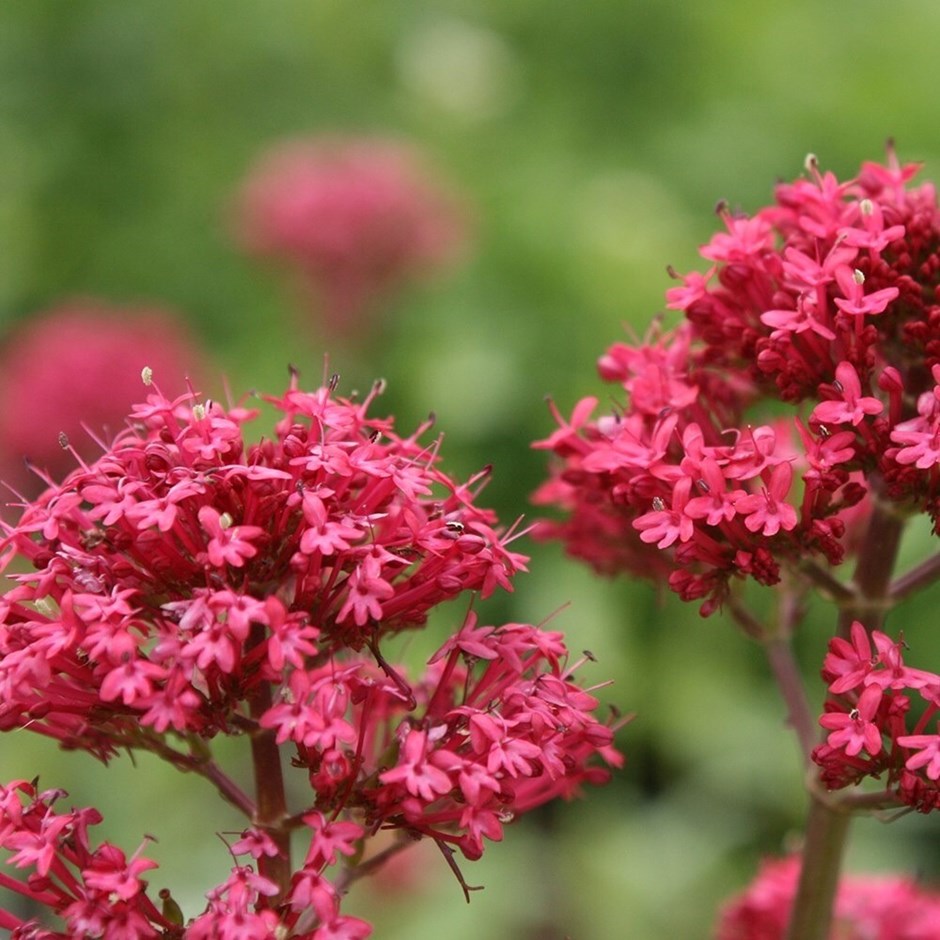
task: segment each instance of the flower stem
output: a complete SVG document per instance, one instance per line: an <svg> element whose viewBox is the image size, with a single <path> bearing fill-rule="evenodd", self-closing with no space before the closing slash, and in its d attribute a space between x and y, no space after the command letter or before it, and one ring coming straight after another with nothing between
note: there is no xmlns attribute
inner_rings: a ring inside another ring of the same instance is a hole
<svg viewBox="0 0 940 940"><path fill-rule="evenodd" d="M937 553L924 561L909 571L901 575L891 583L890 596L893 603L898 603L917 591L935 582L940 576L940 553Z"/></svg>
<svg viewBox="0 0 940 940"><path fill-rule="evenodd" d="M797 736L804 762L809 765L815 741L815 723L808 704L800 670L794 656L790 637L776 636L765 641L764 647L768 662L788 711L787 721Z"/></svg>
<svg viewBox="0 0 940 940"><path fill-rule="evenodd" d="M290 829L287 823L288 815L280 751L274 730L258 728L251 733L251 750L257 799L257 806L254 825L268 834L279 848L279 854L274 857L262 856L259 860L259 872L280 887L279 895L271 900L272 906L288 891L292 871L290 851ZM262 680L248 697L250 714L253 719L259 719L272 705L271 683ZM254 624L249 642L250 647L264 640L263 625Z"/></svg>
<svg viewBox="0 0 940 940"><path fill-rule="evenodd" d="M826 940L829 936L833 905L838 885L843 853L851 817L849 813L836 811L815 797L812 797L806 827L799 887L787 933L788 940Z"/></svg>
<svg viewBox="0 0 940 940"><path fill-rule="evenodd" d="M816 795L811 795L805 838L800 879L787 934L787 940L827 940L851 815L846 807L833 806ZM848 636L852 622L857 619L869 630L880 628L891 605L890 586L904 525L903 521L878 499L878 479L871 481L875 506L859 554L853 580L855 591L852 599L840 606L837 631L840 636Z"/></svg>

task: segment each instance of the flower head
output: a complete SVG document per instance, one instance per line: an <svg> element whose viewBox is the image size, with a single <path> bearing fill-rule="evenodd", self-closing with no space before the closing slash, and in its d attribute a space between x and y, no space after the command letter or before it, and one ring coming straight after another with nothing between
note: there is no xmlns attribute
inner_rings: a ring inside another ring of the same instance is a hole
<svg viewBox="0 0 940 940"><path fill-rule="evenodd" d="M251 253L285 262L313 292L313 306L320 312L326 330L347 336L363 328L372 307L387 294L453 260L466 238L466 226L454 198L433 182L417 153L401 143L380 139L327 137L283 143L264 155L245 183L238 209L237 223L240 240Z"/></svg>
<svg viewBox="0 0 940 940"><path fill-rule="evenodd" d="M298 937L365 937L369 926L339 913L340 893L327 870L346 863L380 829L401 831L408 840L424 836L475 860L513 817L556 797L570 797L585 783L602 782L619 762L611 726L594 717L599 702L576 684L561 635L523 624L479 625L473 612L417 677L387 660L381 646L390 633L423 625L430 609L469 590L485 598L523 569L527 559L510 547L515 535L476 502L486 472L459 484L438 468L438 445L419 442L428 425L401 437L390 420L369 415L381 383L362 402L336 396L334 384L304 392L295 378L282 396L266 399L277 414L273 435L249 444L243 430L256 411L183 396L171 402L155 389L98 460L79 466L24 509L18 524L6 527L2 559L15 585L0 598L0 729L28 728L107 760L123 749L151 750L185 770L206 775L253 823L230 851L254 859L258 867L238 861L226 882L209 892L207 909L188 925L185 937L269 937L283 929ZM287 819L259 820L257 806L212 763L211 741L224 733L250 737L253 759L280 763L280 747L309 784L308 802ZM163 924L152 904L141 901L138 874L146 865L113 861L106 874L96 871L62 893L31 893L68 920L79 904L83 923L96 923L85 889L105 890L132 905L142 938ZM31 829L18 821L24 811L11 796L8 832L0 818L0 845L12 851L11 862L45 875L71 845L57 833L72 820ZM285 872L276 860L289 852L291 830L302 830L310 842L301 866ZM36 800L31 786L14 785L14 791Z"/></svg>
<svg viewBox="0 0 940 940"><path fill-rule="evenodd" d="M700 251L711 267L680 278L682 285L667 292L667 304L685 317L676 328L633 346L616 342L598 362L601 378L620 386L623 401L614 414L592 417L598 399L587 399L575 408L576 418L537 445L555 454L551 480L537 493L536 502L560 506L566 518L541 525L541 535L562 538L570 552L605 572L627 570L667 581L685 599L703 600L702 613L713 613L727 596L732 579L750 577L765 585L779 581L781 567L797 568L814 556L835 566L856 543L844 537L849 511L865 498L876 478L880 497L940 519L940 303L940 214L933 185L911 186L917 167L901 167L891 152L887 167L867 163L856 178L842 183L809 160L807 178L777 187L775 203L749 217L721 210L724 228ZM664 556L653 562L643 544L655 544Z"/></svg>

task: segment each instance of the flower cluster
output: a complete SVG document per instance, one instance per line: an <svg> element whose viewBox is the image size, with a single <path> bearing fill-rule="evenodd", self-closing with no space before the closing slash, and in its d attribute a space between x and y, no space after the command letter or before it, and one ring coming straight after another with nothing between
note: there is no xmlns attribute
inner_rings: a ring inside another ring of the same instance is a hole
<svg viewBox="0 0 940 940"><path fill-rule="evenodd" d="M828 731L827 740L813 751L813 757L821 769L821 781L832 790L852 785L868 777L880 779L890 795L924 813L940 807L940 734L931 732L940 707L940 675L905 665L903 655L904 644L875 629L870 635L857 620L851 627L850 638L833 637L821 672L831 694L819 723ZM916 692L924 707L912 709L910 692Z"/></svg>
<svg viewBox="0 0 940 940"><path fill-rule="evenodd" d="M831 565L842 562L847 546L846 525L866 509L866 495L896 502L900 511L927 512L936 526L940 510L940 215L933 185L909 185L918 167L898 165L892 154L886 166L866 162L856 178L843 183L808 160L808 178L777 186L775 203L750 217L720 209L726 231L716 234L700 253L712 264L706 272L688 274L667 295L668 306L686 315L679 327L633 346L617 342L598 362L602 379L620 385L628 398L614 414L592 419L597 399L580 401L569 422L556 412L558 430L538 445L560 458L535 501L566 509L566 520L544 525L543 534L564 539L569 551L604 572L627 570L665 580L685 600L702 599L704 615L720 607L733 577L750 577L764 585L778 582L781 568L814 556ZM650 558L649 544L668 551Z"/></svg>
<svg viewBox="0 0 940 940"><path fill-rule="evenodd" d="M0 346L0 466L4 482L30 497L39 493L39 479L24 468L24 459L42 473L60 480L75 462L59 443L64 433L83 457L90 458L101 448L86 431L97 437L112 435L121 428L140 391L139 371L148 364L168 386L182 389L187 378L197 374L205 358L179 318L169 311L157 308L116 306L96 299L75 299L30 318L9 332Z"/></svg>
<svg viewBox="0 0 940 940"><path fill-rule="evenodd" d="M7 527L4 560L16 585L0 598L0 728L39 732L107 761L120 749L145 749L212 782L252 823L231 853L250 856L209 897L201 916L174 924L145 897L142 857L129 862L113 847L89 848L90 810L57 816L53 795L13 783L6 791L0 845L15 852L11 861L34 869L22 890L66 919L68 936L86 935L86 924L105 924L101 897L117 898L101 937L151 936L234 939L277 936L339 940L367 936L363 923L339 913L340 894L379 828L435 840L450 861L455 848L470 860L516 815L558 796L571 797L583 782L602 782L621 756L612 747L612 728L594 716L598 700L574 683L561 634L522 624L481 626L472 611L423 672L410 680L404 669L387 661L381 643L390 634L425 623L430 608L470 590L483 596L508 588L527 559L510 548L514 534L474 501L486 472L460 485L438 469L438 443L420 444L430 422L408 437L397 436L391 420L368 416L380 384L362 402L336 397L334 382L313 392L301 391L295 378L283 396L267 399L278 415L272 437L247 444L242 427L256 412L153 391L97 461L80 465L25 509L17 526ZM212 758L213 736L244 735L251 747L257 801L231 780ZM280 749L311 785L308 805L288 810L283 790ZM290 866L290 833L304 831L309 844L301 865ZM17 924L20 937L60 937Z"/></svg>
<svg viewBox="0 0 940 940"><path fill-rule="evenodd" d="M336 335L350 335L361 329L376 300L453 260L466 238L466 226L454 199L431 181L417 154L399 142L377 139L316 138L282 144L263 157L246 182L239 204L237 221L240 240L251 253L286 263L313 294L313 302L327 330Z"/></svg>
<svg viewBox="0 0 940 940"><path fill-rule="evenodd" d="M930 940L940 934L940 896L922 889L912 879L880 876L847 876L841 880L836 898L831 937L841 940ZM741 895L731 900L722 911L715 934L717 940L781 940L785 937L800 870L800 857L791 856L765 862L755 880Z"/></svg>

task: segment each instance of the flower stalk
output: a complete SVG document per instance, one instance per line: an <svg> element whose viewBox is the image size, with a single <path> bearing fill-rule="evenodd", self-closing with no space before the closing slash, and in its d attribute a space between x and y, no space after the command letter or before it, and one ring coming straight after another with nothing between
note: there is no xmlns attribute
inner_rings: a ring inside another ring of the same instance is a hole
<svg viewBox="0 0 940 940"><path fill-rule="evenodd" d="M911 183L920 167L900 164L890 146L886 164L864 163L855 179L840 181L808 157L805 177L776 186L774 203L751 216L719 207L723 228L700 250L708 269L679 276L665 299L683 318L666 332L657 323L641 343L614 343L598 361L600 377L621 388L622 399L612 413L596 415L599 398L583 398L566 418L552 406L557 428L537 445L553 455L549 480L535 493L535 502L558 507L563 515L540 529L603 574L631 573L665 585L708 618L724 610L748 636L762 643L805 759L814 767L802 860L786 872L786 909L761 936L783 936L781 924L791 921L790 940L825 939L841 892L839 874L852 810L904 806L927 812L940 806L940 675L905 664L907 644L882 632L891 607L940 579L940 555L930 557L895 579L894 571L905 520L923 514L940 533L940 207L934 185ZM821 671L829 693L815 722L789 642L802 621L804 596L811 590L833 607L837 621ZM743 604L743 581L778 592L778 624L766 626ZM869 778L879 779L879 792L863 799L834 795ZM854 561L852 579L839 578L838 568ZM729 922L721 940L744 933ZM911 708L912 694L927 702L924 709Z"/></svg>

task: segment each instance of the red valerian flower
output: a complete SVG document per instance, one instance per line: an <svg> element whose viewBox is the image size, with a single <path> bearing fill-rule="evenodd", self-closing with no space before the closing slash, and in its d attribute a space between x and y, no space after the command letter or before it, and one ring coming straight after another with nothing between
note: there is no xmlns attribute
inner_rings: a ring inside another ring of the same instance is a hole
<svg viewBox="0 0 940 940"><path fill-rule="evenodd" d="M808 159L807 178L777 186L774 203L750 217L720 209L725 229L700 250L709 269L680 277L681 285L667 292L667 305L685 317L669 332L655 326L643 343L612 345L597 363L601 379L621 386L622 400L611 415L596 415L597 397L582 400L568 422L551 406L559 429L535 445L554 454L550 480L534 496L535 503L561 508L563 519L541 523L536 533L564 541L568 551L605 573L630 572L667 582L684 599L701 601L706 616L721 607L735 579L752 578L768 586L813 560L836 566L856 544L844 534L848 511L867 498L876 479L880 499L894 501L902 512L925 511L940 526L940 303L940 211L932 184L911 185L917 168L900 166L891 152L887 166L865 163L856 179L841 182ZM651 559L647 544L657 545L662 557Z"/></svg>
<svg viewBox="0 0 940 940"><path fill-rule="evenodd" d="M916 884L911 878L852 875L843 877L838 887L833 914L833 934L843 940L931 940L940 933L940 895ZM781 859L770 859L763 863L757 876L746 890L725 904L721 912L715 933L716 940L783 940L787 935L787 928L799 878L801 859L796 855Z"/></svg>
<svg viewBox="0 0 940 940"><path fill-rule="evenodd" d="M383 139L323 137L281 143L262 157L244 185L237 211L238 237L251 253L288 264L312 295L310 303L329 332L347 337L363 330L377 303L409 282L433 272L454 260L467 240L467 223L456 199L434 180L417 152L402 143Z"/></svg>
<svg viewBox="0 0 940 940"><path fill-rule="evenodd" d="M831 639L821 674L828 684L829 698L819 724L830 731L825 743L815 747L812 756L821 769L822 782L832 790L858 783L866 777L876 778L899 801L926 813L940 807L940 733L926 733L940 711L940 675L906 665L902 652L904 644L875 629L870 636L859 621L852 623L849 640L837 636ZM924 701L924 708L911 709L910 692Z"/></svg>
<svg viewBox="0 0 940 940"><path fill-rule="evenodd" d="M25 883L0 873L0 882L64 917L72 936L257 937L365 937L370 925L340 913L340 897L364 855L369 871L382 861L368 856L368 843L380 829L403 834L394 851L422 836L474 860L513 818L556 797L571 798L583 784L602 783L622 759L613 746L613 727L594 716L599 700L576 684L562 635L525 624L479 625L472 611L417 677L387 660L381 648L388 635L423 625L431 609L468 591L487 597L525 567L527 559L510 546L519 533L499 527L493 513L476 504L488 470L460 484L438 468L439 443L420 443L430 421L408 436L398 436L390 419L369 416L381 382L361 401L336 396L334 382L310 393L294 379L283 396L265 399L278 415L272 435L249 444L243 430L256 411L186 396L170 401L154 389L97 460L81 464L24 509L18 524L5 526L1 561L14 585L0 597L0 729L28 728L108 761L121 750L146 750L208 780L251 824L230 849L234 862L229 879L209 892L205 912L172 922L148 898L142 875L153 863L108 847L97 851L73 834L98 817L53 813L54 795L19 781L0 791L0 844L12 865L34 872ZM255 776L253 797L214 760L211 741L220 734L247 738ZM280 750L309 784L309 798L293 812L286 805ZM298 868L290 862L291 833L304 833L309 845ZM32 926L0 913L0 923L31 937Z"/></svg>

